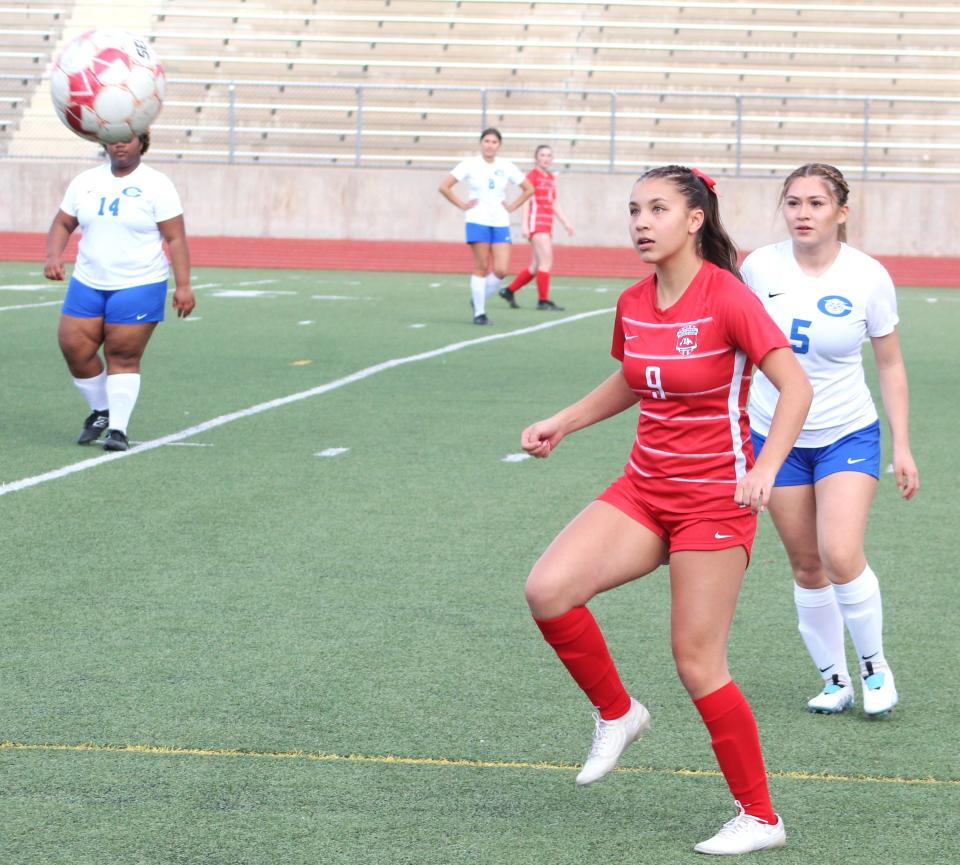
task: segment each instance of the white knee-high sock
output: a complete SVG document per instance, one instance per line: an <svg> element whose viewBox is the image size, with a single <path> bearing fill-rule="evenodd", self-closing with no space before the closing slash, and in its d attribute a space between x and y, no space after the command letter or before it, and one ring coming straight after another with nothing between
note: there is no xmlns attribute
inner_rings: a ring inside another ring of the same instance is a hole
<svg viewBox="0 0 960 865"><path fill-rule="evenodd" d="M486 278L482 276L471 275L470 284L471 294L473 305L474 316L486 313L485 309L486 291L485 293Z"/></svg>
<svg viewBox="0 0 960 865"><path fill-rule="evenodd" d="M106 368L99 375L83 379L73 378L74 383L83 396L92 411L106 411L108 406L108 399L106 386L107 380Z"/></svg>
<svg viewBox="0 0 960 865"><path fill-rule="evenodd" d="M502 279L498 277L492 272L487 274L485 281L485 293L486 297L489 297L500 289L502 283Z"/></svg>
<svg viewBox="0 0 960 865"><path fill-rule="evenodd" d="M850 682L845 654L844 639L844 623L832 585L817 589L806 589L794 583L794 598L798 616L798 628L811 657L825 681L830 681L835 674L843 682Z"/></svg>
<svg viewBox="0 0 960 865"><path fill-rule="evenodd" d="M141 377L139 373L108 374L106 385L109 403L110 423L110 428L126 433L130 418L139 393Z"/></svg>
<svg viewBox="0 0 960 865"><path fill-rule="evenodd" d="M878 579L868 564L862 573L855 579L845 584L834 584L834 590L844 621L856 648L862 674L867 674L867 663L876 668L886 668L886 663L883 650L882 631L883 625L882 602Z"/></svg>

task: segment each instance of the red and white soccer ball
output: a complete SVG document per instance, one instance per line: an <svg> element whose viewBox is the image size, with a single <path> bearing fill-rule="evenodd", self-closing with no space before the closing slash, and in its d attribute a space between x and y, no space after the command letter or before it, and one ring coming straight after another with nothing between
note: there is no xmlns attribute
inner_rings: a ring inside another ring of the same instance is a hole
<svg viewBox="0 0 960 865"><path fill-rule="evenodd" d="M146 132L160 110L165 90L165 76L157 55L144 39L125 31L93 28L67 44L54 63L51 75L51 93L56 113L71 131L86 139L106 144L129 140L134 136Z"/></svg>

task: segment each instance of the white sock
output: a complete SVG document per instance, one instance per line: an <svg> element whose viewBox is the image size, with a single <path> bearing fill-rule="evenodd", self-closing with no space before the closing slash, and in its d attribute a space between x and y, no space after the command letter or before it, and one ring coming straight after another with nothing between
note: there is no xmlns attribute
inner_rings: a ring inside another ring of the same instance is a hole
<svg viewBox="0 0 960 865"><path fill-rule="evenodd" d="M485 296L489 297L500 289L502 282L502 278L497 277L492 271L485 276Z"/></svg>
<svg viewBox="0 0 960 865"><path fill-rule="evenodd" d="M106 384L107 380L106 368L100 374L91 378L82 379L74 378L73 381L84 397L92 411L107 411L108 399Z"/></svg>
<svg viewBox="0 0 960 865"><path fill-rule="evenodd" d="M110 418L109 428L120 431L126 434L129 421L139 393L141 377L139 373L127 373L107 375L106 389L108 397Z"/></svg>
<svg viewBox="0 0 960 865"><path fill-rule="evenodd" d="M866 676L868 662L872 667L883 669L887 667L883 651L882 632L883 620L881 595L878 579L868 564L862 573L855 579L845 584L834 584L834 590L844 621L856 648L862 674Z"/></svg>
<svg viewBox="0 0 960 865"><path fill-rule="evenodd" d="M794 598L798 616L798 628L810 655L824 680L829 682L835 674L841 682L850 683L850 678L846 660L844 642L844 622L832 585L817 589L807 589L794 583Z"/></svg>
<svg viewBox="0 0 960 865"><path fill-rule="evenodd" d="M485 314L485 309L486 291L485 293L486 277L473 275L472 274L470 282L471 295L473 303L474 316Z"/></svg>

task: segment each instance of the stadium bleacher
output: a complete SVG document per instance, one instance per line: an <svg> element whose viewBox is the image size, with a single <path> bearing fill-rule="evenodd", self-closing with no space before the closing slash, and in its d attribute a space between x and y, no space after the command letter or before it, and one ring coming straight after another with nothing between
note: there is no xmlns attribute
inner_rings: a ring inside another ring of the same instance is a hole
<svg viewBox="0 0 960 865"><path fill-rule="evenodd" d="M162 58L171 81L167 104L157 124L156 153L170 158L381 165L444 166L465 152L482 124L502 125L514 142L552 141L560 165L585 170L632 170L662 160L694 161L721 173L765 174L814 156L878 176L960 176L960 100L951 98L960 82L960 6L946 3L894 5L858 3L562 0L288 0L228 3L165 0L150 10L151 30L146 34ZM55 27L42 16L7 41L0 29L0 66L6 71L42 66L50 51L29 41L55 42Z"/></svg>

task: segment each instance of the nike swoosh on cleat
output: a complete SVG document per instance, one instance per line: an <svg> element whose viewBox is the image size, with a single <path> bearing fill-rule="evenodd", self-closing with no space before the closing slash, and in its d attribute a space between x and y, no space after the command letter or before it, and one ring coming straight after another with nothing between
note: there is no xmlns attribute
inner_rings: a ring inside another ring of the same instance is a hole
<svg viewBox="0 0 960 865"><path fill-rule="evenodd" d="M866 458L848 458L847 463L851 465L854 464L862 462L866 460Z"/></svg>
<svg viewBox="0 0 960 865"><path fill-rule="evenodd" d="M715 532L714 538L719 540L720 539L728 539L733 537L733 534L722 534L718 532Z"/></svg>

